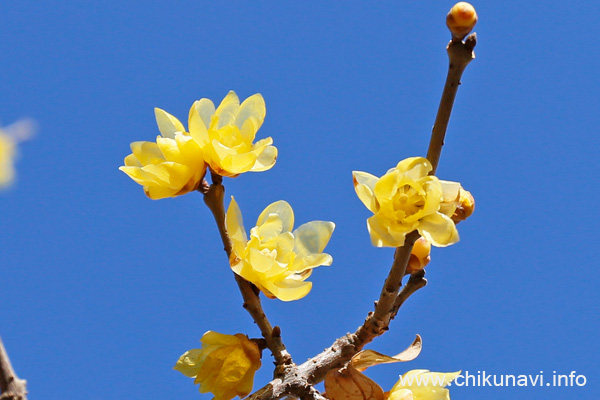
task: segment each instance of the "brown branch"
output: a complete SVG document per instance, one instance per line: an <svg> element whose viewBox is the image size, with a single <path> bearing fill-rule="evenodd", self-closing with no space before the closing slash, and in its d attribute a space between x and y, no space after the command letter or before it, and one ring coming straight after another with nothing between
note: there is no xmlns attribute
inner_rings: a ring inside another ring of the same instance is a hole
<svg viewBox="0 0 600 400"><path fill-rule="evenodd" d="M26 380L19 379L14 370L2 341L0 337L0 400L27 400Z"/></svg>
<svg viewBox="0 0 600 400"><path fill-rule="evenodd" d="M361 342L365 341L370 342L373 338L382 334L388 330L392 309L400 288L402 279L405 274L406 269L414 243L419 237L418 232L414 231L406 236L405 243L402 247L397 248L394 257L394 261L382 289L379 299L376 303L374 312L369 314L363 325L357 330L356 335Z"/></svg>
<svg viewBox="0 0 600 400"><path fill-rule="evenodd" d="M275 376L282 374L287 366L293 365L293 361L281 339L279 327L273 328L266 316L262 307L258 291L255 286L238 275L234 273L235 279L243 298L244 302L243 306L249 313L259 328L263 337L266 339L267 346L271 351L275 360L277 367L275 371ZM204 201L214 216L228 259L231 257L232 249L232 241L228 234L225 221L224 194L225 190L221 182L222 178L214 173L213 178L213 183L209 188L204 195Z"/></svg>
<svg viewBox="0 0 600 400"><path fill-rule="evenodd" d="M474 49L476 42L476 34L472 33L464 42L454 39L447 45L447 51L449 58L449 68L442 96L433 128L428 151L427 158L431 163L433 168L429 175L434 175L436 171L439 161L449 120L458 88L461 83L460 80L467 65L475 58Z"/></svg>

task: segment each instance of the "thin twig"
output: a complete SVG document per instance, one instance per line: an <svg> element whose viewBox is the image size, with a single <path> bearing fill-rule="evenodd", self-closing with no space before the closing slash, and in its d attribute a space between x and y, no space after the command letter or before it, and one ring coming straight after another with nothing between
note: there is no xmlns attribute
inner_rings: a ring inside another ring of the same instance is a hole
<svg viewBox="0 0 600 400"><path fill-rule="evenodd" d="M394 319L398 312L401 307L404 303L413 293L422 288L426 286L427 280L424 278L425 274L425 270L423 269L411 275L408 282L402 289L396 298L393 308L392 307L390 318Z"/></svg>
<svg viewBox="0 0 600 400"><path fill-rule="evenodd" d="M460 81L463 73L467 65L475 58L474 49L476 42L476 33L471 33L464 42L457 40L452 40L447 47L447 51L449 58L449 68L443 92L434 125L427 155L427 159L431 162L433 168L429 175L434 175L436 171L439 161L449 120Z"/></svg>
<svg viewBox="0 0 600 400"><path fill-rule="evenodd" d="M14 370L2 341L0 337L0 399L5 400L27 400L26 380L19 379Z"/></svg>
<svg viewBox="0 0 600 400"><path fill-rule="evenodd" d="M243 298L244 302L243 306L249 313L259 328L267 343L267 347L271 350L277 366L285 367L294 364L291 356L287 351L282 341L279 327L273 328L266 316L262 307L258 293L255 286L238 275L234 273L235 279ZM223 243L226 254L230 259L232 252L232 242L227 232L225 220L224 197L224 187L221 183L221 179L213 175L213 182L204 196L204 201L213 214L216 223ZM280 368L276 369L276 376L284 372Z"/></svg>

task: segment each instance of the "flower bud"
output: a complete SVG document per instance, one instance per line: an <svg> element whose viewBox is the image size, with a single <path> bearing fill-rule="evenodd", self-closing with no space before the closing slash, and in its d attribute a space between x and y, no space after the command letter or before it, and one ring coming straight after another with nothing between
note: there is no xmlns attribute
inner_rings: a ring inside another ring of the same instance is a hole
<svg viewBox="0 0 600 400"><path fill-rule="evenodd" d="M446 23L454 38L461 40L468 34L469 34L476 24L478 18L475 10L473 6L466 2L457 2L451 9L446 18Z"/></svg>
<svg viewBox="0 0 600 400"><path fill-rule="evenodd" d="M469 191L465 190L461 187L460 189L458 205L451 218L455 223L457 223L466 219L473 213L475 205L475 201L473 196Z"/></svg>
<svg viewBox="0 0 600 400"><path fill-rule="evenodd" d="M415 243L412 250L406 270L406 274L412 274L417 272L423 269L430 261L431 244L424 237L420 237Z"/></svg>

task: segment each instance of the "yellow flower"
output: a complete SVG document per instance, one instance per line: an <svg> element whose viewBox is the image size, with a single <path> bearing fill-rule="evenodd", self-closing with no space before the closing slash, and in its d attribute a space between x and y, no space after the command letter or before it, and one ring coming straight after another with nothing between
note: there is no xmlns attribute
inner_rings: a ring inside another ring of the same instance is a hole
<svg viewBox="0 0 600 400"><path fill-rule="evenodd" d="M387 400L450 400L449 391L445 387L458 376L461 372L447 373L442 373L430 372L427 370L413 370L404 374L394 386L389 393Z"/></svg>
<svg viewBox="0 0 600 400"><path fill-rule="evenodd" d="M143 187L147 196L153 200L182 195L198 188L206 172L206 165L201 149L185 129L179 120L163 110L155 108L155 114L159 130L162 136L157 136L156 143L139 141L131 143L132 154L128 155L124 160L125 166L118 168Z"/></svg>
<svg viewBox="0 0 600 400"><path fill-rule="evenodd" d="M226 215L227 229L232 240L233 246L230 263L234 272L255 285L269 297L287 301L296 300L308 295L313 283L304 281L310 276L313 268L323 265L331 265L332 257L328 254L322 253L330 238L335 226L334 222L314 221L304 224L292 232L294 221L293 210L286 201L278 201L266 207L258 218L256 225L250 232L250 240L248 240L243 224L241 212L233 197Z"/></svg>
<svg viewBox="0 0 600 400"><path fill-rule="evenodd" d="M200 384L199 389L201 393L211 392L215 396L213 400L229 400L237 395L241 398L249 394L252 390L254 374L261 366L261 356L260 351L256 343L249 340L244 334L228 335L207 331L201 339L202 348L189 350L181 356L174 367L174 369L191 378L195 378L194 384Z"/></svg>
<svg viewBox="0 0 600 400"><path fill-rule="evenodd" d="M277 149L272 144L272 138L262 139L253 144L257 131L261 126L266 114L265 102L260 94L253 95L240 104L239 99L234 91L230 91L216 110L212 101L206 98L196 101L190 109L189 118L189 124L190 134L201 148L207 163L213 171L222 176L235 177L242 173L249 171L264 171L270 169L275 163L277 156Z"/></svg>
<svg viewBox="0 0 600 400"><path fill-rule="evenodd" d="M30 139L36 131L36 123L32 120L26 119L22 119L10 125L0 129L0 188L8 186L14 181L15 175L15 161L18 156L17 143Z"/></svg>
<svg viewBox="0 0 600 400"><path fill-rule="evenodd" d="M459 238L455 225L451 218L458 205L460 183L441 181L434 176L427 175L432 169L430 162L423 157L413 157L402 161L380 178L364 172L354 171L353 176L355 189L359 198L374 215L368 219L368 228L373 245L379 247L397 247L403 245L407 234L416 230L434 246L443 247L457 242Z"/></svg>
<svg viewBox="0 0 600 400"><path fill-rule="evenodd" d="M0 187L7 186L13 181L15 173L14 166L14 161L16 154L16 144L13 138L9 135L0 130Z"/></svg>

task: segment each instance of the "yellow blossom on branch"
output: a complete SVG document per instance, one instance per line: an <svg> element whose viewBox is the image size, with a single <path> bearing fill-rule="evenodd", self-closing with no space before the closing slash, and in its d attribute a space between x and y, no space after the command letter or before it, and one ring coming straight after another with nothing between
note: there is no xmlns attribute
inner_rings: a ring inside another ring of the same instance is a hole
<svg viewBox="0 0 600 400"><path fill-rule="evenodd" d="M450 400L449 391L445 387L453 381L461 372L447 373L430 372L427 370L413 370L404 374L393 387L386 398L386 400Z"/></svg>
<svg viewBox="0 0 600 400"><path fill-rule="evenodd" d="M250 232L250 241L247 237L239 207L232 196L226 217L226 227L234 245L230 260L230 265L234 272L255 285L269 297L287 301L297 300L307 295L311 289L313 283L304 281L310 276L313 268L323 265L331 265L332 257L323 251L330 238L335 226L334 222L318 221L309 222L292 231L294 220L294 214L290 205L284 201L278 201L266 207L258 218L256 225Z"/></svg>
<svg viewBox="0 0 600 400"><path fill-rule="evenodd" d="M132 154L128 155L124 160L125 166L118 168L139 184L142 185L147 196L152 199L159 199L179 196L198 189L206 171L206 164L200 147L193 139L178 119L163 110L156 108L155 113L156 119L161 136L157 136L156 143L141 141L131 143Z"/></svg>
<svg viewBox="0 0 600 400"><path fill-rule="evenodd" d="M256 343L250 340L244 334L229 335L208 331L201 338L202 348L189 350L181 356L173 368L187 376L195 379L194 384L200 384L199 389L201 393L211 392L215 396L213 400L231 400L234 396L244 397L252 391L254 375L261 365L261 356L260 351Z"/></svg>
<svg viewBox="0 0 600 400"><path fill-rule="evenodd" d="M201 148L207 163L213 171L222 176L235 177L242 173L249 171L264 171L270 169L275 163L277 156L277 149L272 144L272 138L266 138L253 143L256 134L263 122L266 114L266 109L263 97L259 94L252 95L240 104L239 99L234 91L230 91L216 109L212 101L205 98L196 101L190 109L189 118L189 124L190 134Z"/></svg>
<svg viewBox="0 0 600 400"><path fill-rule="evenodd" d="M406 234L416 230L434 246L443 247L457 242L459 238L454 222L451 218L458 205L460 186L457 182L440 181L437 177L427 175L432 169L431 163L426 159L421 157L413 157L401 161L380 178L364 172L356 171L352 173L357 196L374 215L368 219L368 228L373 245L379 247L394 247L403 246Z"/></svg>

